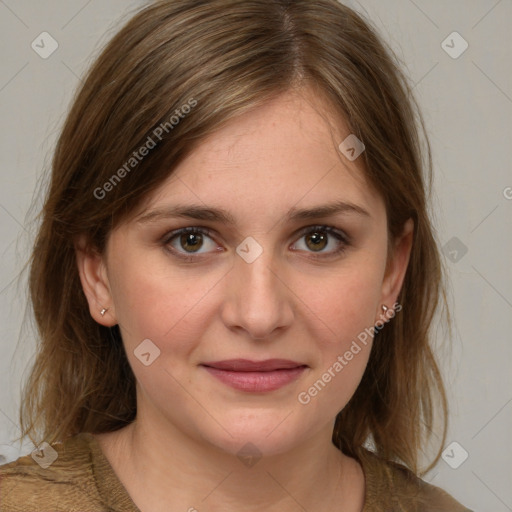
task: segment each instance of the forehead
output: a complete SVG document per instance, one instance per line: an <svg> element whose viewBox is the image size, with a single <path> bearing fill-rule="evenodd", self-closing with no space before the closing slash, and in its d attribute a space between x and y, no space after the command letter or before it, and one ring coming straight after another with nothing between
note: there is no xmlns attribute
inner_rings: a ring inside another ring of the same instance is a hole
<svg viewBox="0 0 512 512"><path fill-rule="evenodd" d="M351 134L343 118L332 115L332 109L308 90L301 92L289 92L230 121L199 144L145 204L145 210L170 202L185 201L232 210L235 216L257 212L260 216L285 214L291 207L317 205L328 201L343 200L362 205L376 214L382 214L383 202L367 181L362 157L350 162L337 146Z"/></svg>

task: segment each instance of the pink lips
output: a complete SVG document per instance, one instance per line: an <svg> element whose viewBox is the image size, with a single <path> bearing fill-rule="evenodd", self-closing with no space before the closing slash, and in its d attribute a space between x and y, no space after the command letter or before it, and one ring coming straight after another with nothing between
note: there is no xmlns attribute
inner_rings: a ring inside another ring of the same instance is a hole
<svg viewBox="0 0 512 512"><path fill-rule="evenodd" d="M264 392L276 390L296 379L305 371L308 366L295 361L280 359L271 359L263 361L254 361L243 359L234 359L230 360L204 363L202 365L210 374L226 384L236 389L249 392Z"/></svg>

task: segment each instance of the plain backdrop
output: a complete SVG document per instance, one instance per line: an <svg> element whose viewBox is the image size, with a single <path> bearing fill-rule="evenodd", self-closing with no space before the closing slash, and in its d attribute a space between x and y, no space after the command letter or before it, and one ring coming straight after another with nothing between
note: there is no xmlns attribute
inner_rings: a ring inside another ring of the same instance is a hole
<svg viewBox="0 0 512 512"><path fill-rule="evenodd" d="M504 512L512 510L512 276L512 182L511 159L512 129L512 3L508 0L356 0L346 3L368 18L402 59L423 112L433 150L435 177L434 217L451 281L451 297L455 326L451 353L440 349L439 356L450 399L450 428L444 457L424 479L443 488L474 511ZM89 64L132 9L146 2L121 0L0 0L0 114L0 259L0 323L0 463L30 452L33 446L26 442L22 445L11 442L18 434L18 412L21 382L33 357L35 338L31 331L21 332L27 300L25 281L16 278L27 258L33 232L28 223L31 204L36 212L42 198L34 198L35 183L49 166L55 141L75 90ZM45 59L31 45L45 36L47 52L57 43L59 47Z"/></svg>

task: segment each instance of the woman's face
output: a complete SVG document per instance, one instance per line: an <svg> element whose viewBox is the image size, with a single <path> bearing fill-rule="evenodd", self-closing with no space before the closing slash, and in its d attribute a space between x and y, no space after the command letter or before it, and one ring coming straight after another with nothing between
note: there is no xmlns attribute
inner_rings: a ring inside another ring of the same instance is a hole
<svg viewBox="0 0 512 512"><path fill-rule="evenodd" d="M200 441L234 454L249 441L266 455L281 453L315 436L325 435L329 443L334 419L355 392L366 367L372 343L371 329L378 320L386 319L380 304L393 305L400 289L409 254L410 235L397 244L394 265L386 269L387 247L386 212L382 199L363 178L362 157L351 161L336 147L351 133L343 128L332 136L328 124L315 108L321 105L305 91L302 96L290 93L231 122L201 144L172 174L134 219L112 232L103 258L88 256L78 262L93 318L105 325L119 324L128 358L138 383L138 417L159 428L173 427ZM217 371L231 381L222 380L203 365L237 358L257 361L285 359L306 367L301 370L276 371L259 377L255 373ZM338 210L316 215L314 210L337 204ZM191 210L189 217L172 215L177 210ZM194 228L193 233L175 234L181 228ZM103 317L99 313L102 307L109 308Z"/></svg>

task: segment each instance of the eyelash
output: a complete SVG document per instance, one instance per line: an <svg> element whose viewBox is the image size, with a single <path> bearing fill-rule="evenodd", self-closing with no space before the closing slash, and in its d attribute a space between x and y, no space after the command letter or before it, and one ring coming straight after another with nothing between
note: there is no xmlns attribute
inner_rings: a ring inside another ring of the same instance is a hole
<svg viewBox="0 0 512 512"><path fill-rule="evenodd" d="M328 253L328 256L318 255L314 255L312 259L318 259L330 258L343 254L351 244L350 239L346 234L331 226L323 225L309 226L301 230L298 235L298 240L308 234L318 232L323 232L336 238L341 244L339 248ZM186 227L171 232L166 235L162 241L162 243L167 251L186 262L197 262L202 257L197 255L185 256L181 253L168 247L171 241L180 235L185 234L203 234L213 239L213 232L207 228L197 227Z"/></svg>

